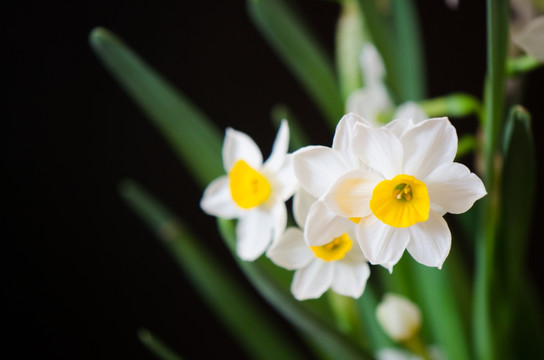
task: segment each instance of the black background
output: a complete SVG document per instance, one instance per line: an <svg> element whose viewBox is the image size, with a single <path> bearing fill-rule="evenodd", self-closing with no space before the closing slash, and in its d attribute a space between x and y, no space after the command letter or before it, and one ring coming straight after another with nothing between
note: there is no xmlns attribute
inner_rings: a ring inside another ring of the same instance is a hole
<svg viewBox="0 0 544 360"><path fill-rule="evenodd" d="M201 213L198 206L201 193L162 138L100 64L88 46L88 33L93 27L101 25L117 33L161 73L190 97L222 129L230 125L251 135L267 155L275 134L268 117L272 105L285 102L306 126L314 143L329 145L332 138L310 100L250 22L243 2L218 1L168 2L121 1L112 2L102 0L71 2L15 2L3 6L2 36L3 54L2 178L2 297L5 302L1 323L8 336L2 336L2 352L11 352L16 358L86 359L103 358L154 359L136 338L137 328L148 327L187 359L208 358L228 354L242 359L243 353L211 315L159 243L117 195L117 183L126 176L137 180L184 219L188 219L227 269L237 271L215 231L215 221ZM457 11L448 10L443 1L419 1L419 7L429 76L428 87L431 97L459 90L481 97L485 66L485 18L483 1L462 1ZM325 49L332 55L334 30L339 7L333 1L296 1ZM541 133L543 70L538 70L528 84L524 103L534 115L536 133ZM474 119L453 120L461 132L475 129ZM541 249L537 240L542 234L535 226L532 249ZM533 251L530 268L537 274L538 253Z"/></svg>

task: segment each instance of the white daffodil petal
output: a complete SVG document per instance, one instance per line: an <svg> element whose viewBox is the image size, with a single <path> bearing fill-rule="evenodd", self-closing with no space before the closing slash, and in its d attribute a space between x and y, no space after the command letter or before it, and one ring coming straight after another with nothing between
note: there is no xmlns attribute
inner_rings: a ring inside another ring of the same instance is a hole
<svg viewBox="0 0 544 360"><path fill-rule="evenodd" d="M329 264L323 262L316 259L307 266L296 271L291 286L291 290L296 299L301 300L316 298L320 297L330 286L332 281L333 275L332 267L328 266Z"/></svg>
<svg viewBox="0 0 544 360"><path fill-rule="evenodd" d="M311 207L307 217L304 229L304 234L306 242L311 246L320 246L329 243L334 239L349 231L354 225L352 221L346 218L338 216L330 210L327 207L323 202L317 201Z"/></svg>
<svg viewBox="0 0 544 360"><path fill-rule="evenodd" d="M274 203L270 210L270 215L273 223L272 228L272 240L274 241L278 240L280 236L284 233L287 223L287 210L284 201L279 201Z"/></svg>
<svg viewBox="0 0 544 360"><path fill-rule="evenodd" d="M352 153L351 148L351 141L353 134L355 124L358 123L362 124L366 126L373 127L370 123L358 115L354 113L350 113L343 116L339 122L336 128L332 146L333 149L339 151L343 155L347 162L350 166L355 167L358 165L358 160L356 156Z"/></svg>
<svg viewBox="0 0 544 360"><path fill-rule="evenodd" d="M279 171L283 164L286 155L288 150L289 138L289 128L286 120L283 120L278 131L276 138L273 145L271 154L264 164L264 166L268 171L275 172Z"/></svg>
<svg viewBox="0 0 544 360"><path fill-rule="evenodd" d="M273 217L268 213L258 208L247 212L238 222L236 229L237 239L237 253L240 258L247 261L253 261L263 254L271 242L275 226Z"/></svg>
<svg viewBox="0 0 544 360"><path fill-rule="evenodd" d="M208 214L225 219L231 219L239 217L242 213L242 210L233 202L229 186L229 180L227 176L221 176L210 183L206 188L200 203L200 207Z"/></svg>
<svg viewBox="0 0 544 360"><path fill-rule="evenodd" d="M295 220L297 224L300 228L303 228L310 209L313 204L317 199L311 195L301 187L295 194L293 198L293 212Z"/></svg>
<svg viewBox="0 0 544 360"><path fill-rule="evenodd" d="M425 180L430 199L432 203L438 205L443 211L457 214L465 212L471 208L475 201L486 195L486 191L482 181L476 174L472 173L465 165L458 163L449 163L436 168Z"/></svg>
<svg viewBox="0 0 544 360"><path fill-rule="evenodd" d="M381 83L386 73L385 64L384 66L383 60L380 54L376 48L372 43L368 42L362 46L359 60L360 64L363 74L365 84L372 84Z"/></svg>
<svg viewBox="0 0 544 360"><path fill-rule="evenodd" d="M370 275L370 270L367 262L365 261L357 263L352 263L344 261L336 261L334 264L334 273L331 288L338 294L355 298L359 298L362 294L365 288L367 280Z"/></svg>
<svg viewBox="0 0 544 360"><path fill-rule="evenodd" d="M407 246L407 249L414 259L423 265L441 268L444 261L449 253L451 245L451 233L445 220L433 211L430 211L429 218L426 222L419 223L409 228L410 234L410 240Z"/></svg>
<svg viewBox="0 0 544 360"><path fill-rule="evenodd" d="M284 233L275 244L274 244L267 250L266 255L276 264L289 270L295 270L307 266L314 257L313 253L304 240L302 231L300 229L293 227L289 227Z"/></svg>
<svg viewBox="0 0 544 360"><path fill-rule="evenodd" d="M274 191L279 198L283 201L287 201L291 197L298 187L299 185L293 170L293 158L291 154L288 154L283 160L283 165L272 175L268 177L274 180Z"/></svg>
<svg viewBox="0 0 544 360"><path fill-rule="evenodd" d="M385 224L376 219L368 221L364 221L359 225L357 231L358 241L364 254L370 263L382 265L392 272L392 265L397 263L400 259L410 239L410 234L407 228L395 228Z"/></svg>
<svg viewBox="0 0 544 360"><path fill-rule="evenodd" d="M255 169L260 168L263 162L262 154L256 143L246 134L231 128L227 128L223 148L222 150L223 164L226 171L228 173L237 161L242 160L246 161L248 165Z"/></svg>
<svg viewBox="0 0 544 360"><path fill-rule="evenodd" d="M294 171L297 178L303 188L316 198L318 198L326 192L338 177L349 170L349 168L340 152L330 148L321 146L308 146L297 151L293 154L294 158Z"/></svg>
<svg viewBox="0 0 544 360"><path fill-rule="evenodd" d="M365 163L372 168L377 170L386 178L392 178L402 172L402 167L403 151L402 146L398 138L391 131L386 128L374 129L357 124L352 141L352 151Z"/></svg>
<svg viewBox="0 0 544 360"><path fill-rule="evenodd" d="M450 163L454 160L457 149L457 137L456 130L447 118L436 118L426 120L416 125L407 131L401 139L404 150L404 173L412 175L419 179L423 179L439 166L445 163Z"/></svg>
<svg viewBox="0 0 544 360"><path fill-rule="evenodd" d="M370 215L371 211L369 205L373 190L376 184L382 179L372 172L365 169L358 169L347 173L339 178L325 196L323 200L328 207L339 215L346 217L364 217Z"/></svg>
<svg viewBox="0 0 544 360"><path fill-rule="evenodd" d="M384 127L386 128L393 132L398 138L402 137L406 131L414 126L414 121L410 118L393 118L395 119L390 122Z"/></svg>

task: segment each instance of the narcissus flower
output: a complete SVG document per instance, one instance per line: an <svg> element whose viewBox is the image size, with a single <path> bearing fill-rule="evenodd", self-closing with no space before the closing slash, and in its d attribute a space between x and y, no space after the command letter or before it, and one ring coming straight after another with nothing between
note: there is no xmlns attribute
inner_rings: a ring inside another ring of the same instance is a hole
<svg viewBox="0 0 544 360"><path fill-rule="evenodd" d="M295 172L303 187L317 189L314 195L326 204L327 208L343 218L358 219L357 239L365 256L374 264L380 264L391 270L401 257L406 248L418 262L428 266L441 267L450 250L451 234L443 216L446 212L459 213L467 211L474 202L486 194L482 181L464 165L453 162L457 148L457 137L455 129L446 117L421 121L416 124L411 120L401 119L393 121L386 126L378 129L363 121L356 121L351 129L349 138L341 137L337 146L341 148L349 147L351 152L359 161L359 167L340 166L331 156L323 155L331 151L300 150L295 153ZM322 220L317 217L308 219L306 228L319 227ZM315 237L313 245L323 245L326 241ZM319 178L322 173L330 174L326 180ZM310 179L318 184L311 184Z"/></svg>
<svg viewBox="0 0 544 360"><path fill-rule="evenodd" d="M386 333L394 340L398 342L405 342L417 335L421 326L421 313L417 305L405 298L394 294L389 293L384 296L383 301L376 307L376 316L379 323Z"/></svg>
<svg viewBox="0 0 544 360"><path fill-rule="evenodd" d="M328 243L320 246L309 246L304 239L303 231L296 227L291 227L267 250L267 256L276 264L290 270L296 270L291 287L292 293L298 300L302 300L319 297L329 288L339 294L356 298L362 295L370 272L368 264L359 247L354 240L354 222L350 227L348 221L348 227L343 234L330 238ZM302 227L310 209L316 199L302 190L295 194L293 208L297 224Z"/></svg>
<svg viewBox="0 0 544 360"><path fill-rule="evenodd" d="M279 237L284 231L286 224L286 210L285 203L293 194L297 186L296 180L293 174L291 156L287 154L289 138L289 131L287 122L283 121L279 130L270 156L264 164L261 152L253 140L247 135L231 128L227 128L222 152L223 164L227 174L211 182L205 190L200 206L208 214L227 219L239 219L236 229L237 241L237 253L242 259L251 261L262 255L273 239Z"/></svg>

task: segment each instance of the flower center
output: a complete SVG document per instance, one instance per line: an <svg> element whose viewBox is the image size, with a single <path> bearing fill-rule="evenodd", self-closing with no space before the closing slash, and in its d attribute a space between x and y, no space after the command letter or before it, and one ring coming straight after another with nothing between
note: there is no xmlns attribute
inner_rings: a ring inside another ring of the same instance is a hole
<svg viewBox="0 0 544 360"><path fill-rule="evenodd" d="M326 261L333 261L342 259L345 255L351 248L353 243L351 239L346 232L344 234L336 238L332 241L324 245L320 246L312 246L310 247L313 251L316 257Z"/></svg>
<svg viewBox="0 0 544 360"><path fill-rule="evenodd" d="M259 205L265 201L269 196L271 192L271 188L270 184L266 178L247 164L244 160L238 160L232 168L229 174L230 186L231 194L234 201L238 206L244 209L249 209Z"/></svg>
<svg viewBox="0 0 544 360"><path fill-rule="evenodd" d="M430 201L426 185L421 181L410 175L401 174L390 180L383 180L374 188L370 202L370 207L374 215L380 220L388 225L401 228L410 226L428 219L430 208Z"/></svg>

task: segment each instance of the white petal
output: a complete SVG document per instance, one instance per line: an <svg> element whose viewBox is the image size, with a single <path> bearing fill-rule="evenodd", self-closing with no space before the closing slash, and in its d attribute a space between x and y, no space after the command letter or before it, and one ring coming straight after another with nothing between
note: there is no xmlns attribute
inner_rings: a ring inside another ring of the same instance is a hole
<svg viewBox="0 0 544 360"><path fill-rule="evenodd" d="M408 101L399 106L395 112L393 119L411 119L415 125L416 124L428 118L427 114L423 110L416 102Z"/></svg>
<svg viewBox="0 0 544 360"><path fill-rule="evenodd" d="M308 265L311 260L314 259L314 255L312 251L304 241L302 230L294 227L289 227L274 245L272 245L267 251L266 255L276 264L289 270L299 269Z"/></svg>
<svg viewBox="0 0 544 360"><path fill-rule="evenodd" d="M302 300L320 297L330 286L332 281L333 275L332 267L331 267L325 262L316 259L307 266L296 271L291 286L291 290L296 299Z"/></svg>
<svg viewBox="0 0 544 360"><path fill-rule="evenodd" d="M363 221L359 224L357 233L358 241L364 254L370 263L382 265L392 272L392 266L399 261L410 239L410 232L405 228L397 228L387 225L375 218Z"/></svg>
<svg viewBox="0 0 544 360"><path fill-rule="evenodd" d="M457 137L456 130L447 118L437 118L426 120L409 129L401 139L404 150L404 173L414 176L419 179L423 179L440 165L453 162L457 149Z"/></svg>
<svg viewBox="0 0 544 360"><path fill-rule="evenodd" d="M247 261L253 261L265 252L272 239L275 225L275 222L271 214L264 211L260 208L256 208L246 212L242 218L239 221L236 228L237 240L237 253L240 258Z"/></svg>
<svg viewBox="0 0 544 360"><path fill-rule="evenodd" d="M265 171L265 175L269 179L273 181L273 184L275 195L279 197L282 201L286 201L292 196L299 186L298 182L294 173L293 166L293 158L291 153L284 158L283 165L274 173L267 176Z"/></svg>
<svg viewBox="0 0 544 360"><path fill-rule="evenodd" d="M264 167L271 172L277 172L282 167L288 150L289 138L289 128L286 120L283 120L278 131L276 138L273 145L271 154L265 163Z"/></svg>
<svg viewBox="0 0 544 360"><path fill-rule="evenodd" d="M305 189L300 188L295 194L293 198L293 211L294 217L296 222L299 227L303 228L310 209L313 204L317 199L304 190Z"/></svg>
<svg viewBox="0 0 544 360"><path fill-rule="evenodd" d="M528 22L523 29L519 33L512 37L512 40L528 54L540 61L544 61L544 16L539 16Z"/></svg>
<svg viewBox="0 0 544 360"><path fill-rule="evenodd" d="M457 214L465 212L471 208L475 201L486 195L486 191L483 183L477 175L471 172L465 165L458 163L449 163L439 167L428 176L425 180L431 203L438 206L444 212L448 212Z"/></svg>
<svg viewBox="0 0 544 360"><path fill-rule="evenodd" d="M254 141L246 134L231 128L227 128L222 151L223 163L226 172L229 172L236 162L240 160L246 161L252 168L257 169L261 167L263 161L261 151Z"/></svg>
<svg viewBox="0 0 544 360"><path fill-rule="evenodd" d="M229 186L229 180L227 176L221 176L210 183L206 188L200 203L200 207L208 214L225 219L231 219L240 217L243 211L233 202Z"/></svg>
<svg viewBox="0 0 544 360"><path fill-rule="evenodd" d="M399 118L395 117L392 121L388 123L385 127L391 131L399 138L403 136L406 131L414 126L414 121L410 118Z"/></svg>
<svg viewBox="0 0 544 360"><path fill-rule="evenodd" d="M407 249L414 259L420 263L428 266L441 268L444 261L449 253L451 245L451 234L445 220L439 215L432 210L429 215L429 219L425 222L419 223L414 225L409 228L410 234L410 241L407 246Z"/></svg>
<svg viewBox="0 0 544 360"><path fill-rule="evenodd" d="M284 201L278 201L269 209L273 222L273 230L272 237L273 241L278 240L280 236L284 233L287 223L287 210Z"/></svg>
<svg viewBox="0 0 544 360"><path fill-rule="evenodd" d="M294 171L296 176L302 187L312 195L317 198L324 194L330 187L341 175L350 170L341 153L333 149L322 146L308 146L298 150L293 154L294 158Z"/></svg>
<svg viewBox="0 0 544 360"><path fill-rule="evenodd" d="M364 163L380 172L386 178L392 178L402 172L403 149L399 140L391 131L386 128L373 129L357 123L352 144L352 149L355 154L360 157Z"/></svg>
<svg viewBox="0 0 544 360"><path fill-rule="evenodd" d="M339 215L345 217L364 217L370 215L371 211L369 205L373 190L376 184L383 180L374 173L365 169L358 169L347 173L338 179L332 187L326 194L323 200L328 207Z"/></svg>
<svg viewBox="0 0 544 360"><path fill-rule="evenodd" d="M337 293L346 296L350 296L354 298L359 298L364 291L367 280L370 274L370 270L367 262L364 261L356 263L339 260L334 263L334 271L332 283L332 289ZM355 243L354 246L358 246Z"/></svg>
<svg viewBox="0 0 544 360"><path fill-rule="evenodd" d="M346 218L338 216L328 209L324 202L316 201L310 209L304 228L304 235L307 243L312 246L320 246L331 242L336 238L349 231L354 226L353 222Z"/></svg>

